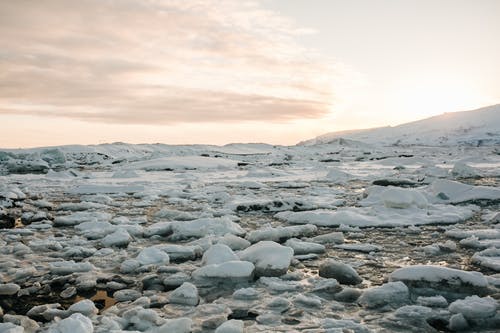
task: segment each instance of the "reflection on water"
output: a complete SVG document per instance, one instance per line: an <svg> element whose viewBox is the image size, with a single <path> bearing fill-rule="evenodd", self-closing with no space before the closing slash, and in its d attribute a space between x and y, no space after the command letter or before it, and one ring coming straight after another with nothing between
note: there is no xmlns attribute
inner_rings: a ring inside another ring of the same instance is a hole
<svg viewBox="0 0 500 333"><path fill-rule="evenodd" d="M26 226L22 223L21 218L17 218L15 219L14 228L23 228Z"/></svg>
<svg viewBox="0 0 500 333"><path fill-rule="evenodd" d="M93 301L98 309L101 311L106 309L112 306L118 302L113 298L109 296L105 290L98 290L94 293L89 295L80 295L76 296L75 301L75 303L82 300L87 299L89 299Z"/></svg>

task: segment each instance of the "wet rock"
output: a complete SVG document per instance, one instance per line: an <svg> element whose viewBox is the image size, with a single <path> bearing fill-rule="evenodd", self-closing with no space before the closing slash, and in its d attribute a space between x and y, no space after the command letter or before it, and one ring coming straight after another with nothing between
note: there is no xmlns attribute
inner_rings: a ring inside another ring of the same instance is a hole
<svg viewBox="0 0 500 333"><path fill-rule="evenodd" d="M333 278L337 280L340 284L354 285L358 284L362 282L362 280L356 271L350 266L344 263L338 261L332 260L328 260L320 265L319 272L319 276L327 278Z"/></svg>
<svg viewBox="0 0 500 333"><path fill-rule="evenodd" d="M0 295L2 295L9 296L14 295L21 289L19 285L12 283L8 283L6 284L0 284Z"/></svg>
<svg viewBox="0 0 500 333"><path fill-rule="evenodd" d="M16 217L11 215L4 210L3 211L0 207L0 229L5 229L3 228L9 229L14 227L16 222Z"/></svg>
<svg viewBox="0 0 500 333"><path fill-rule="evenodd" d="M344 288L343 290L339 292L334 295L334 299L338 301L350 303L354 302L358 300L362 293L363 292L359 289L353 288Z"/></svg>
<svg viewBox="0 0 500 333"><path fill-rule="evenodd" d="M187 305L196 306L199 302L198 290L197 290L196 286L188 282L184 282L183 284L172 292L169 297L169 301L170 303Z"/></svg>
<svg viewBox="0 0 500 333"><path fill-rule="evenodd" d="M144 290L152 290L163 291L164 287L161 278L156 274L148 274L142 278L141 282Z"/></svg>

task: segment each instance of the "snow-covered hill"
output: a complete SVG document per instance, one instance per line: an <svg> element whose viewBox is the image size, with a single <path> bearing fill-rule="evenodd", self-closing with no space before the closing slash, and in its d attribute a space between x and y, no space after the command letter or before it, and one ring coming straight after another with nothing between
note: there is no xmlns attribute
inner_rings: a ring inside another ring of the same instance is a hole
<svg viewBox="0 0 500 333"><path fill-rule="evenodd" d="M371 144L388 146L395 145L451 146L456 145L468 145L473 146L496 145L500 144L500 104L471 111L467 111L448 113L392 127L384 127L369 129L335 132L325 134L310 140L301 142L297 145L311 145L331 143L341 138L359 141Z"/></svg>

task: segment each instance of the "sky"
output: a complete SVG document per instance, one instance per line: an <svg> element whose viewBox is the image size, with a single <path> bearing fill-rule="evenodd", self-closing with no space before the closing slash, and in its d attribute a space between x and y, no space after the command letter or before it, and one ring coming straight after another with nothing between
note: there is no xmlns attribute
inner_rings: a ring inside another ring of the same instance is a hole
<svg viewBox="0 0 500 333"><path fill-rule="evenodd" d="M500 102L500 1L496 0L206 0L15 0L0 0L0 147L9 148L114 142L188 144L224 144L232 142L265 142L275 144L292 144L332 131L394 125L448 112L474 109Z"/></svg>

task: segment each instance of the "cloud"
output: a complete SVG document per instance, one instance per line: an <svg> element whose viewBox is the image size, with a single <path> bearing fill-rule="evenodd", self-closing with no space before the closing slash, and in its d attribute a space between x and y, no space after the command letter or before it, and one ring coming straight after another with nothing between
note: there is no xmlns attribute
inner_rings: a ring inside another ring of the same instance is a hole
<svg viewBox="0 0 500 333"><path fill-rule="evenodd" d="M0 114L25 114L62 117L110 123L166 124L180 122L219 122L255 120L278 121L302 118L317 118L329 113L332 101L332 78L338 75L330 61L313 52L302 47L295 41L297 36L307 31L275 13L262 9L258 3L222 0L84 0L76 1L54 0L37 1L17 0L0 2L0 38L2 45L0 52Z"/></svg>

